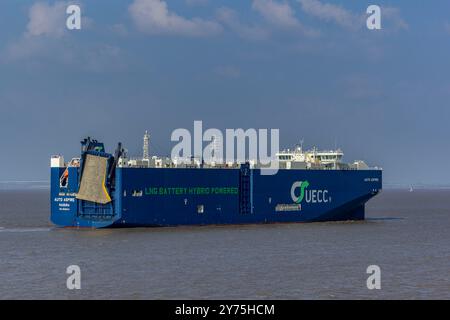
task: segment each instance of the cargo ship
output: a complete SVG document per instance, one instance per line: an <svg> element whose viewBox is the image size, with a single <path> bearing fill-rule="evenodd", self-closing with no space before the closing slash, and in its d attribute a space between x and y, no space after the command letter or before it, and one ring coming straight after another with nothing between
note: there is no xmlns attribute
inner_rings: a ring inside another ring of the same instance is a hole
<svg viewBox="0 0 450 320"><path fill-rule="evenodd" d="M146 132L144 136L143 154L141 158L129 159L126 151L119 142L114 153L107 153L102 142L88 138L81 141L81 156L66 163L61 155L51 156L51 220L55 225L63 227L111 228L118 227L157 227L168 226L313 222L357 220L365 220L365 203L382 190L382 169L375 167L369 167L364 161L342 162L343 153L340 149L327 151L304 150L302 145L276 153L279 169L275 175L261 175L262 167L251 161L239 163L205 163L193 157L190 162L177 163L174 159L149 155L149 136Z"/></svg>

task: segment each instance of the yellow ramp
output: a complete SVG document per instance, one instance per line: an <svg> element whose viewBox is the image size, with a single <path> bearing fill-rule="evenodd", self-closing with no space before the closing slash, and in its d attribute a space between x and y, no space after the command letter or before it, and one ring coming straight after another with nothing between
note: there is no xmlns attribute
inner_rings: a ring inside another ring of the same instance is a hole
<svg viewBox="0 0 450 320"><path fill-rule="evenodd" d="M87 154L84 164L83 174L81 180L79 191L76 197L77 199L89 201L102 204L106 204L112 201L105 186L107 163L108 159L104 157L96 156Z"/></svg>

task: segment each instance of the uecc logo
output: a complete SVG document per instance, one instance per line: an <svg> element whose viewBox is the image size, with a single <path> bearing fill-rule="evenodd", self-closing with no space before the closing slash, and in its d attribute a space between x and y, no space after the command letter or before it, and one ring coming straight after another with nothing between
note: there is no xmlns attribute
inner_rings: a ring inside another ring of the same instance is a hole
<svg viewBox="0 0 450 320"><path fill-rule="evenodd" d="M298 181L294 182L291 188L291 197L294 202L298 204L302 203L303 199L307 203L326 203L331 202L331 198L329 195L329 191L325 189L307 189L310 185L309 181ZM297 189L300 189L300 193L298 194Z"/></svg>

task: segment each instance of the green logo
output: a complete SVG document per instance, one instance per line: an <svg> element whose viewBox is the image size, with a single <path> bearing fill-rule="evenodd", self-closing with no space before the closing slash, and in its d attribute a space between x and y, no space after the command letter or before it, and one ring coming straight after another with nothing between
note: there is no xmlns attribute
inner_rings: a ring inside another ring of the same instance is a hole
<svg viewBox="0 0 450 320"><path fill-rule="evenodd" d="M292 199L295 203L300 204L303 200L305 196L305 189L309 187L309 182L307 181L296 181L298 182L294 182L291 188L291 195ZM300 194L301 195L297 196L295 191L296 191L297 188L300 188Z"/></svg>

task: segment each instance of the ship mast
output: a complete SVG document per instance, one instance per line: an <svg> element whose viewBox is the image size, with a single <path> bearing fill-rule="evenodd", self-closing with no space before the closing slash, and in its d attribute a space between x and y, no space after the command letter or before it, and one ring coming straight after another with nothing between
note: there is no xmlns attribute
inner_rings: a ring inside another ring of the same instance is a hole
<svg viewBox="0 0 450 320"><path fill-rule="evenodd" d="M149 131L145 131L145 133L143 139L143 160L149 160L149 144L150 136L148 132Z"/></svg>

